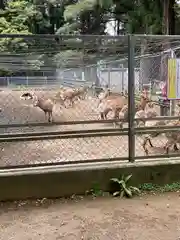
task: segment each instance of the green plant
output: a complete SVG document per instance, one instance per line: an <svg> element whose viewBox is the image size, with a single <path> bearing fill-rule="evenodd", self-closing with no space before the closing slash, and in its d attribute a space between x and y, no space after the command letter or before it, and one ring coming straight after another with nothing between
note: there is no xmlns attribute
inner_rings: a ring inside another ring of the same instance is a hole
<svg viewBox="0 0 180 240"><path fill-rule="evenodd" d="M110 179L111 187L112 192L111 190L111 192L114 197L116 196L120 196L121 198L125 196L126 197L130 198L135 194L139 194L140 192L139 188L131 186L128 185L130 184L128 184L132 176L133 175L129 175L125 177L123 174L122 177L120 179L116 178L112 178Z"/></svg>
<svg viewBox="0 0 180 240"><path fill-rule="evenodd" d="M139 189L141 189L143 191L148 192L146 191L153 192L172 192L179 191L180 189L180 183L178 182L174 182L174 183L162 185L163 186L151 183L146 183L139 185Z"/></svg>
<svg viewBox="0 0 180 240"><path fill-rule="evenodd" d="M98 183L94 183L92 186L92 188L90 190L86 191L86 195L91 195L95 197L102 196L103 196L103 192L100 187Z"/></svg>

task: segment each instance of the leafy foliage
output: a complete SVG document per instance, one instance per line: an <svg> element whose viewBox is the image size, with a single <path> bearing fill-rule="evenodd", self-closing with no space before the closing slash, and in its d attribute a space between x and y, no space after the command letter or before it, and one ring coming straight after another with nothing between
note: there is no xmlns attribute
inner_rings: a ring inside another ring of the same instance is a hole
<svg viewBox="0 0 180 240"><path fill-rule="evenodd" d="M32 29L32 22L33 20L40 21L42 18L42 14L38 11L36 10L35 6L28 2L24 0L20 0L16 1L8 1L5 10L4 10L0 12L0 33L15 33L26 34L30 34Z"/></svg>
<svg viewBox="0 0 180 240"><path fill-rule="evenodd" d="M114 197L119 196L120 196L120 198L124 197L124 196L129 198L133 197L134 194L139 194L140 192L141 191L137 188L132 186L128 186L130 185L128 184L130 179L131 179L132 175L129 175L125 177L124 174L120 179L116 178L114 178L110 179L111 185L112 193Z"/></svg>
<svg viewBox="0 0 180 240"><path fill-rule="evenodd" d="M41 14L37 11L33 5L28 2L24 0L20 0L18 1L8 1L5 10L0 12L0 34L31 34L31 22L35 18L38 22L42 18ZM28 52L29 44L28 42L21 38L0 38L1 63L1 75L9 75L15 71L22 71L26 68L35 69L39 69L42 63L39 56L34 59L28 56L33 55L29 52L28 54L24 54L22 58L17 59L17 56L13 56L14 53ZM9 63L3 59L8 59L9 62L11 58L12 59ZM17 65L17 60L19 64ZM21 65L23 68L22 70Z"/></svg>
<svg viewBox="0 0 180 240"><path fill-rule="evenodd" d="M127 26L127 30L132 33L139 33L144 34L142 33L151 34L158 34L162 32L162 27L163 9L163 5L161 0L154 0L150 1L144 0L139 0L137 1L133 1L134 9L134 11L132 11L128 12L127 17L128 20L126 26Z"/></svg>
<svg viewBox="0 0 180 240"><path fill-rule="evenodd" d="M90 190L86 191L86 195L92 195L94 197L99 197L104 195L104 193L101 189L98 183L94 183L92 186L92 188Z"/></svg>

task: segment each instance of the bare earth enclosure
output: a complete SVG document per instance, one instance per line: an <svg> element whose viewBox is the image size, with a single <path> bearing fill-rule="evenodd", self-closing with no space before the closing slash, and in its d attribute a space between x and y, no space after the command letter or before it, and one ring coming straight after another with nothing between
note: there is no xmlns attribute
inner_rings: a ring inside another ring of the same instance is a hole
<svg viewBox="0 0 180 240"><path fill-rule="evenodd" d="M179 193L168 193L163 195L151 196L148 195L141 198L138 197L133 199L119 199L103 198L92 200L79 200L81 199L70 201L56 201L44 200L42 204L18 206L18 203L1 205L0 212L0 220L1 232L0 239L4 240L8 239L19 240L29 239L50 240L58 239L71 240L129 240L176 240L180 239L180 211L179 204L180 198Z"/></svg>
<svg viewBox="0 0 180 240"><path fill-rule="evenodd" d="M22 142L4 143L0 143L1 154L0 166L10 165L42 163L81 160L100 158L127 157L128 155L128 136L108 136L106 137L83 138L75 139L65 139L36 141ZM29 100L24 101L19 98L24 91L12 91L11 89L5 88L0 93L0 106L2 110L0 117L1 124L21 123L44 122L45 120L43 111L37 107L33 107L32 102ZM64 121L87 120L99 120L99 115L97 109L97 98L90 97L84 100L76 102L74 107L66 109L60 106L60 104L56 104L54 110L54 121ZM54 131L68 130L89 129L109 128L114 126L111 124L82 124L80 125L62 125L42 127L14 128L10 128L6 129L0 128L0 133L14 132ZM157 154L163 153L163 146L166 140L161 136L153 140L155 147L157 148L150 149L153 154ZM141 136L136 136L136 155L140 155L145 156L141 145L142 141ZM46 90L48 91L36 90L35 93L39 96L45 95L47 97L53 97L58 89L54 90ZM34 91L34 89L30 89L29 91Z"/></svg>

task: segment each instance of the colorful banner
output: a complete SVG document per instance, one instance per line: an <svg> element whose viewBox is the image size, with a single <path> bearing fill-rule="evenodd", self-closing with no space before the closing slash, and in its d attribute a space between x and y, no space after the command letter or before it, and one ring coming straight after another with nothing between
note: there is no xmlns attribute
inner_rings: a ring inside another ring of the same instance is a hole
<svg viewBox="0 0 180 240"><path fill-rule="evenodd" d="M178 98L177 95L176 88L177 88L176 84L177 86L177 75L176 77L177 69L177 59L169 59L168 62L168 80L167 89L168 87L167 92L167 98L170 99L174 99Z"/></svg>
<svg viewBox="0 0 180 240"><path fill-rule="evenodd" d="M171 100L172 99L177 100L175 99L180 99L180 59L169 59L168 62L168 73L167 94L167 98Z"/></svg>
<svg viewBox="0 0 180 240"><path fill-rule="evenodd" d="M176 59L176 99L180 99L180 59Z"/></svg>

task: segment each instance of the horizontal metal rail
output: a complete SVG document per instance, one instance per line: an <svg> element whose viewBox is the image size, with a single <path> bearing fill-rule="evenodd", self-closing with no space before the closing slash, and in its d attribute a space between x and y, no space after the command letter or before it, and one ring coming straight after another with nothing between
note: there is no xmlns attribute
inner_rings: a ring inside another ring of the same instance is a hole
<svg viewBox="0 0 180 240"><path fill-rule="evenodd" d="M179 132L180 134L180 128L175 127L177 128L162 129L156 128L158 129L149 129L145 130L147 129L141 130L140 131L137 127L135 130L135 134L147 134L162 133L175 132Z"/></svg>
<svg viewBox="0 0 180 240"><path fill-rule="evenodd" d="M0 139L3 138L9 138L28 137L36 136L57 135L70 135L79 134L77 135L84 134L91 134L106 133L110 133L114 132L123 133L127 134L127 133L129 129L127 128L122 128L124 129L118 128L109 128L105 129L95 129L77 130L58 131L49 131L33 132L29 132L21 133L23 132L13 133L4 133L0 134ZM149 133L154 132L154 129L157 133L157 130L161 132L167 132L172 130L175 129L174 131L180 131L180 127L179 129L178 126L166 126L167 125L163 126L145 127L136 127L135 130L136 133Z"/></svg>
<svg viewBox="0 0 180 240"><path fill-rule="evenodd" d="M154 35L146 34L148 35L144 34L132 34L133 37L143 39L141 40L148 39L146 40L155 39L153 40L158 39L180 39L180 35Z"/></svg>
<svg viewBox="0 0 180 240"><path fill-rule="evenodd" d="M117 136L129 135L128 134L128 132L122 132L118 131L120 132L108 132L94 133L78 134L78 132L75 134L58 134L52 135L34 136L28 136L28 135L24 137L8 137L0 138L0 142L14 142L31 141L46 140L61 139L65 139L82 138L99 137Z"/></svg>
<svg viewBox="0 0 180 240"><path fill-rule="evenodd" d="M166 131L167 130L172 131L170 130L176 129L177 131L177 128L179 132L180 130L180 125L178 126L176 125L175 127L174 125L170 126L165 125L163 126L159 126L145 127L136 127L135 130L140 131L149 131L153 130L151 131L155 130L159 131L160 130L165 130ZM126 129L128 129L127 127Z"/></svg>
<svg viewBox="0 0 180 240"><path fill-rule="evenodd" d="M171 153L167 154L161 154L153 155L141 156L137 156L136 155L135 160L140 160L143 159L141 160L147 159L151 159L164 158L179 157L180 157L180 153Z"/></svg>
<svg viewBox="0 0 180 240"><path fill-rule="evenodd" d="M100 123L104 124L109 123L113 123L126 122L128 121L123 119L119 119L111 120L113 119L107 120L100 120L96 119L98 120L88 120L70 121L52 122L53 123L43 122L34 123L36 122L30 123L26 123L20 124L22 123L6 124L0 124L0 128L11 128L28 127L39 127L44 126L42 127L48 126L65 125L72 125L89 124L95 124ZM147 118L144 120L148 121L148 120L152 121L163 120L176 120L180 119L180 116L168 117L169 116L164 116L162 117L151 118ZM141 121L145 119L143 118L138 118L135 120L140 120L142 120Z"/></svg>
<svg viewBox="0 0 180 240"><path fill-rule="evenodd" d="M120 136L124 136L129 134L127 129L122 131L121 129L108 129L108 131L104 131L99 129L100 130L88 130L76 131L56 132L41 132L35 133L37 132L29 133L1 134L0 137L0 142L4 142L25 141L48 140L55 139L81 138L94 137ZM135 131L135 135L142 134L140 135L147 134L161 133L176 132L180 132L180 128L176 128L172 127L174 128L166 128L168 129L158 128L140 129L136 128Z"/></svg>
<svg viewBox="0 0 180 240"><path fill-rule="evenodd" d="M0 170L16 169L41 167L52 166L60 166L73 165L93 163L100 163L107 162L111 163L116 162L118 161L119 163L130 160L127 158L129 157L117 157L113 158L105 158L81 160L73 161L54 162L53 161L50 163L46 163L28 164L14 165L4 166L0 166ZM168 155L166 154L157 155L141 156L136 156L135 159L138 160L159 159L165 158L168 159L172 157L180 157L180 154L174 153L173 155L173 153Z"/></svg>
<svg viewBox="0 0 180 240"><path fill-rule="evenodd" d="M67 35L49 34L0 34L0 38L24 38L28 39L45 38L59 38L57 37L64 39L66 38L69 39L79 38L84 39L94 39L98 38L103 39L116 39L125 38L129 35L108 36L110 35ZM180 39L180 35L155 35L137 34L130 34L132 37L145 39L165 39L163 38L172 39Z"/></svg>
<svg viewBox="0 0 180 240"><path fill-rule="evenodd" d="M57 137L62 139L67 138L71 138L75 136L80 137L84 137L88 135L89 136L95 137L99 134L102 136L107 136L108 134L112 134L114 133L120 135L127 135L128 133L128 128L122 128L124 129L118 128L110 128L106 129L94 129L78 130L58 131L49 131L33 132L29 132L21 133L23 132L13 133L6 133L0 134L0 142L4 139L14 139L29 138L33 137L37 139L39 137L43 139L44 136L47 139L53 139ZM138 134L147 134L156 133L158 130L158 133L172 132L176 131L180 131L180 129L176 126L157 126L153 127L147 127L135 128L135 133Z"/></svg>
<svg viewBox="0 0 180 240"><path fill-rule="evenodd" d="M62 166L73 165L93 163L100 163L107 162L111 163L116 162L122 163L121 162L127 161L130 159L127 157L116 157L112 158L101 158L82 160L69 161L57 162L53 162L53 159L51 163L45 163L27 164L12 165L6 166L0 166L0 170L16 169L41 167L52 166ZM180 157L180 154L176 153L172 153L168 155L166 154L153 155L145 156L137 156L136 155L135 160L146 160L150 159L155 160L164 158L168 159L172 157L175 158Z"/></svg>
<svg viewBox="0 0 180 240"><path fill-rule="evenodd" d="M42 174L59 173L73 171L85 171L90 170L88 171L97 170L102 170L113 169L121 167L127 167L127 163L125 162L124 162L115 161L110 164L107 162L97 163L90 162L92 163L73 164L69 166L68 165L64 166L55 166L57 165L52 166L32 167L24 168L22 167L18 169L12 169L14 168L8 169L4 169L0 170L0 176L3 177L16 176L29 175ZM170 164L174 165L179 164L180 160L176 158L175 157L171 163L168 159L156 159L156 161L151 161L147 159L147 160L143 162L140 160L134 163L130 163L129 167L136 167L138 163L138 165L143 167L144 166L154 167L155 166L162 166L160 165L166 166Z"/></svg>
<svg viewBox="0 0 180 240"><path fill-rule="evenodd" d="M135 120L141 120L141 121L143 120L150 121L148 120L152 121L167 120L179 120L180 118L180 116L157 116L159 117L151 118L138 118Z"/></svg>
<svg viewBox="0 0 180 240"><path fill-rule="evenodd" d="M67 39L72 39L76 38L92 40L90 39L113 39L111 40L118 39L123 39L127 38L127 35L110 36L108 35L67 35L49 34L0 34L0 38L16 38L33 39L42 39L47 38L51 39L54 38Z"/></svg>
<svg viewBox="0 0 180 240"><path fill-rule="evenodd" d="M127 132L128 130L128 128L123 129L113 128L110 128L106 129L93 129L81 130L77 130L59 131L51 131L31 132L21 133L23 132L13 133L6 133L0 134L0 138L9 138L25 137L38 136L55 135L68 135L79 134L98 133L118 132Z"/></svg>
<svg viewBox="0 0 180 240"><path fill-rule="evenodd" d="M125 120L121 120L117 119L113 120L109 119L111 120L88 120L72 121L68 121L54 122L50 123L46 122L41 122L35 123L37 122L30 123L26 123L20 124L22 123L6 124L0 124L0 128L10 128L27 127L39 127L44 126L42 127L48 126L65 125L73 125L88 124L92 124L103 123L101 124L109 123L122 122L124 121L125 123Z"/></svg>
<svg viewBox="0 0 180 240"><path fill-rule="evenodd" d="M120 162L124 161L128 161L128 157L116 157L112 158L101 158L82 160L69 161L57 162L53 162L53 159L51 163L46 163L28 164L14 165L4 166L0 166L0 170L5 169L13 169L26 168L35 167L52 166L61 166L70 165L86 163L94 163L111 162L115 162L119 161Z"/></svg>

